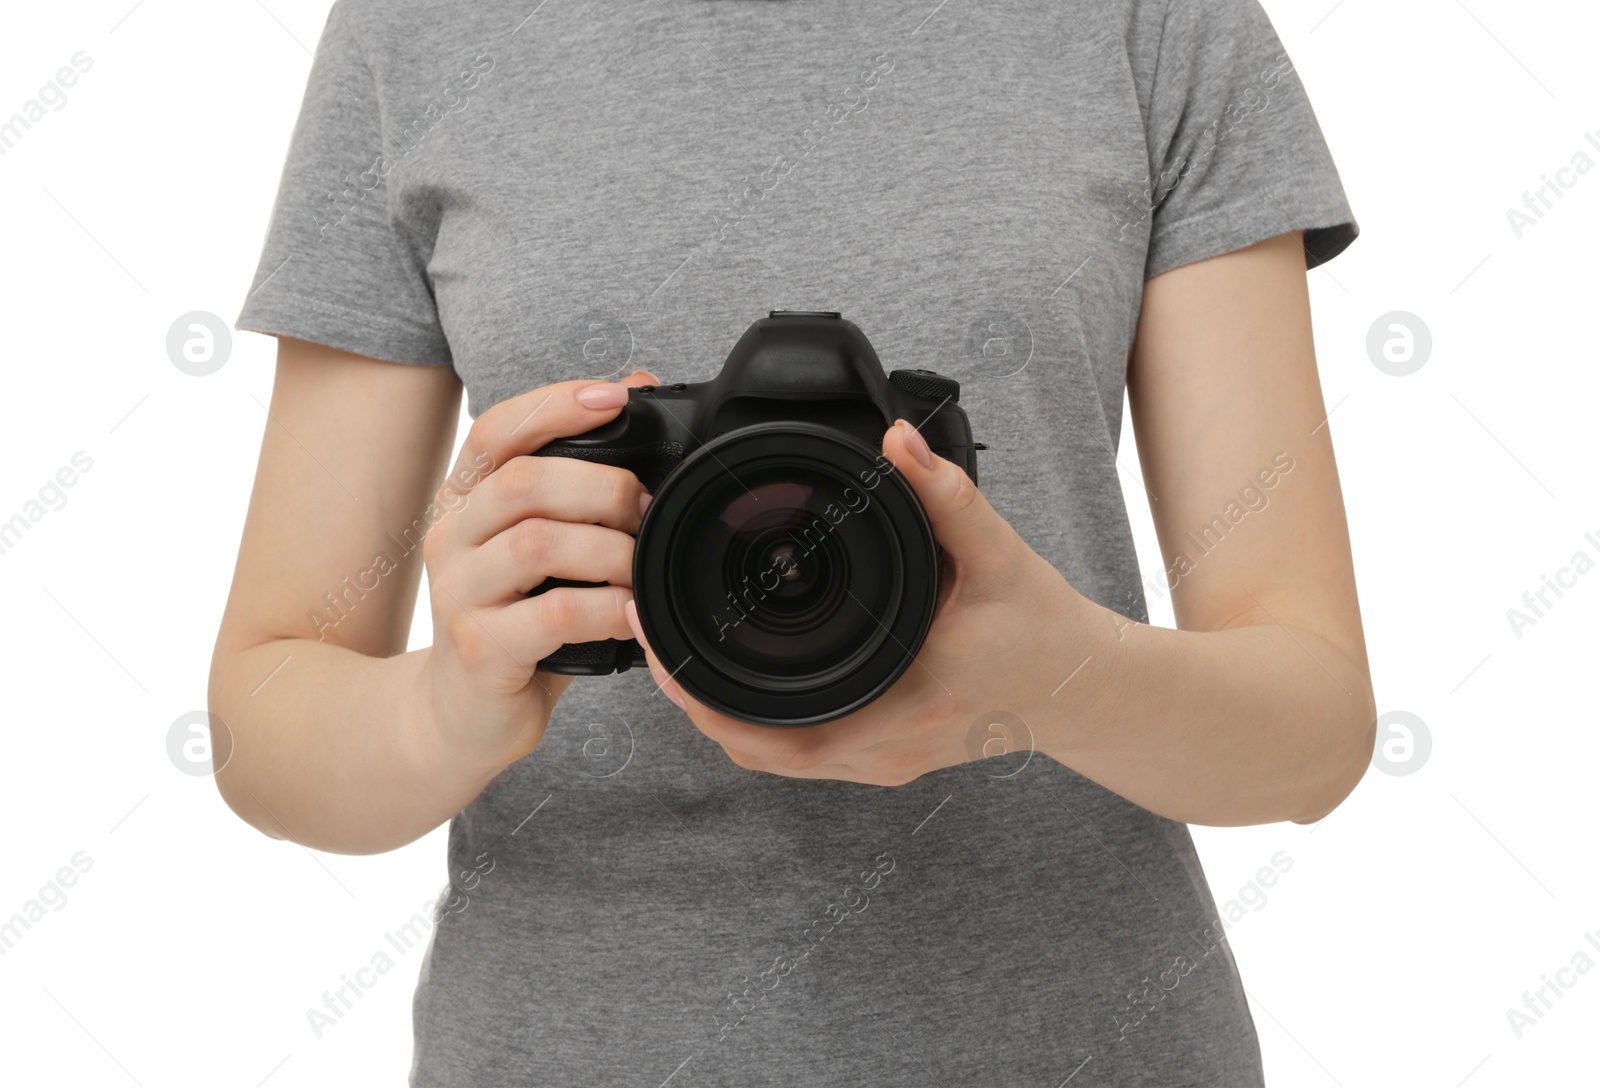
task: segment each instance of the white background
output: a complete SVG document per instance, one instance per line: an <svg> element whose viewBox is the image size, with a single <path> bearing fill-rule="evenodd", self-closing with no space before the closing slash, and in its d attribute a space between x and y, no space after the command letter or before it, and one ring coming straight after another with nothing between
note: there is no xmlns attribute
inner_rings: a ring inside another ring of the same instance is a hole
<svg viewBox="0 0 1600 1088"><path fill-rule="evenodd" d="M1218 903L1235 897L1277 850L1294 863L1232 932L1273 1086L1594 1084L1600 969L1586 975L1518 1039L1506 1011L1600 939L1600 885L1593 867L1599 571L1586 575L1518 638L1506 613L1581 550L1600 560L1600 489L1596 485L1598 167L1518 239L1507 210L1600 140L1600 18L1590 3L1269 1L1266 6L1308 86L1364 233L1348 253L1311 276L1321 373L1346 494L1380 713L1407 710L1425 721L1433 748L1409 776L1373 771L1324 824L1195 830ZM209 378L181 374L166 355L168 326L189 310L235 317L252 273L327 0L94 1L10 8L0 46L0 120L82 50L94 61L67 98L2 156L0 522L17 513L80 450L94 465L0 562L5 724L0 759L0 922L19 909L80 852L93 866L0 960L0 1081L120 1085L401 1084L408 1068L416 950L319 1040L305 1017L442 886L443 831L379 858L319 855L251 832L224 807L209 779L181 774L166 755L166 732L179 715L204 708L207 664L231 569L271 386L273 342L237 333L228 363ZM1365 344L1375 319L1401 309L1431 328L1433 353L1417 374L1394 378L1374 366ZM1141 489L1125 478L1146 572L1161 570ZM422 614L412 644L431 640ZM1130 434L1122 461L1138 471Z"/></svg>

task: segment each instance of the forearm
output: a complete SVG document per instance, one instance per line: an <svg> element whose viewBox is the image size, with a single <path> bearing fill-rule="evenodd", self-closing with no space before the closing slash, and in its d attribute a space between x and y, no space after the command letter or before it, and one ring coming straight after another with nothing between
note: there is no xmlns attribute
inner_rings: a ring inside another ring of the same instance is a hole
<svg viewBox="0 0 1600 1088"><path fill-rule="evenodd" d="M1227 826L1283 821L1315 822L1341 802L1363 775L1372 752L1374 707L1365 663L1311 631L1269 622L1207 632L1175 630L1134 623L1104 608L1081 602L1099 616L1076 624L1080 635L1062 649L1063 677L1082 663L1082 669L1045 701L1036 742L1040 750L1107 788L1156 813L1182 822Z"/></svg>
<svg viewBox="0 0 1600 1088"><path fill-rule="evenodd" d="M232 734L233 750L216 781L227 803L241 817L266 834L330 852L364 854L398 848L432 830L469 804L504 766L499 760L477 759L444 743L430 715L425 668L430 649L380 659L328 643L309 640L276 640L234 653L216 663L211 680L210 707Z"/></svg>

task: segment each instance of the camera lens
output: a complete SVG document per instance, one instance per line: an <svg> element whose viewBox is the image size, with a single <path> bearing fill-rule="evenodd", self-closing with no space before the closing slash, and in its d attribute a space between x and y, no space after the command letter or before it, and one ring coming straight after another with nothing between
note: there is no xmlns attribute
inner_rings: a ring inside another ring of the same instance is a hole
<svg viewBox="0 0 1600 1088"><path fill-rule="evenodd" d="M777 454L724 474L695 495L685 513L670 592L688 640L703 658L716 660L725 673L749 685L780 691L824 684L843 675L875 651L887 635L875 617L895 608L906 576L890 525L855 478L834 466Z"/></svg>
<svg viewBox="0 0 1600 1088"><path fill-rule="evenodd" d="M760 424L727 434L690 455L655 494L636 546L635 593L645 634L674 678L695 698L731 716L772 726L812 724L850 712L880 694L908 667L927 631L937 593L938 552L916 496L873 451L843 433L810 423Z"/></svg>

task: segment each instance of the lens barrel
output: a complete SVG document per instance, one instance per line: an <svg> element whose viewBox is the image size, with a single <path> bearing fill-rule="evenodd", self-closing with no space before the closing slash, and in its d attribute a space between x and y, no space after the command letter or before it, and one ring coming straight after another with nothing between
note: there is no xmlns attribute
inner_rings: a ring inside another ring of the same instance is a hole
<svg viewBox="0 0 1600 1088"><path fill-rule="evenodd" d="M662 665L691 697L733 718L770 726L803 726L831 720L861 708L892 685L913 661L931 624L940 578L940 552L919 499L887 460L858 440L827 426L792 421L756 424L716 437L689 455L658 489L642 521L635 548L634 593L642 629Z"/></svg>

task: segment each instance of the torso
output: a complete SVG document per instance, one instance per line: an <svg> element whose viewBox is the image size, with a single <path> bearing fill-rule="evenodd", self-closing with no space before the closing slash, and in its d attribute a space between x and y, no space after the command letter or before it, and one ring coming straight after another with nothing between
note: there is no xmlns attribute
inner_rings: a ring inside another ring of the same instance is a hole
<svg viewBox="0 0 1600 1088"><path fill-rule="evenodd" d="M385 128L397 132L459 71L481 70L463 106L391 150L390 201L408 228L433 239L426 267L471 412L549 381L649 368L669 382L709 379L747 324L774 308L839 310L865 332L887 367L928 367L961 379L987 496L1028 542L1089 597L1142 621L1145 609L1116 463L1125 364L1142 296L1148 224L1138 205L1150 167L1128 39L1159 34L1163 4L1028 0L997 4L748 0L623 5L567 0L461 5L410 0L350 10L385 101ZM750 773L736 766L638 674L575 681L536 751L501 775L451 826L452 892L434 934L416 1003L417 1083L719 1084L1058 1084L1081 1067L1083 1084L1260 1084L1259 1054L1242 988L1186 827L1144 811L1045 756L969 762L891 789Z"/></svg>

